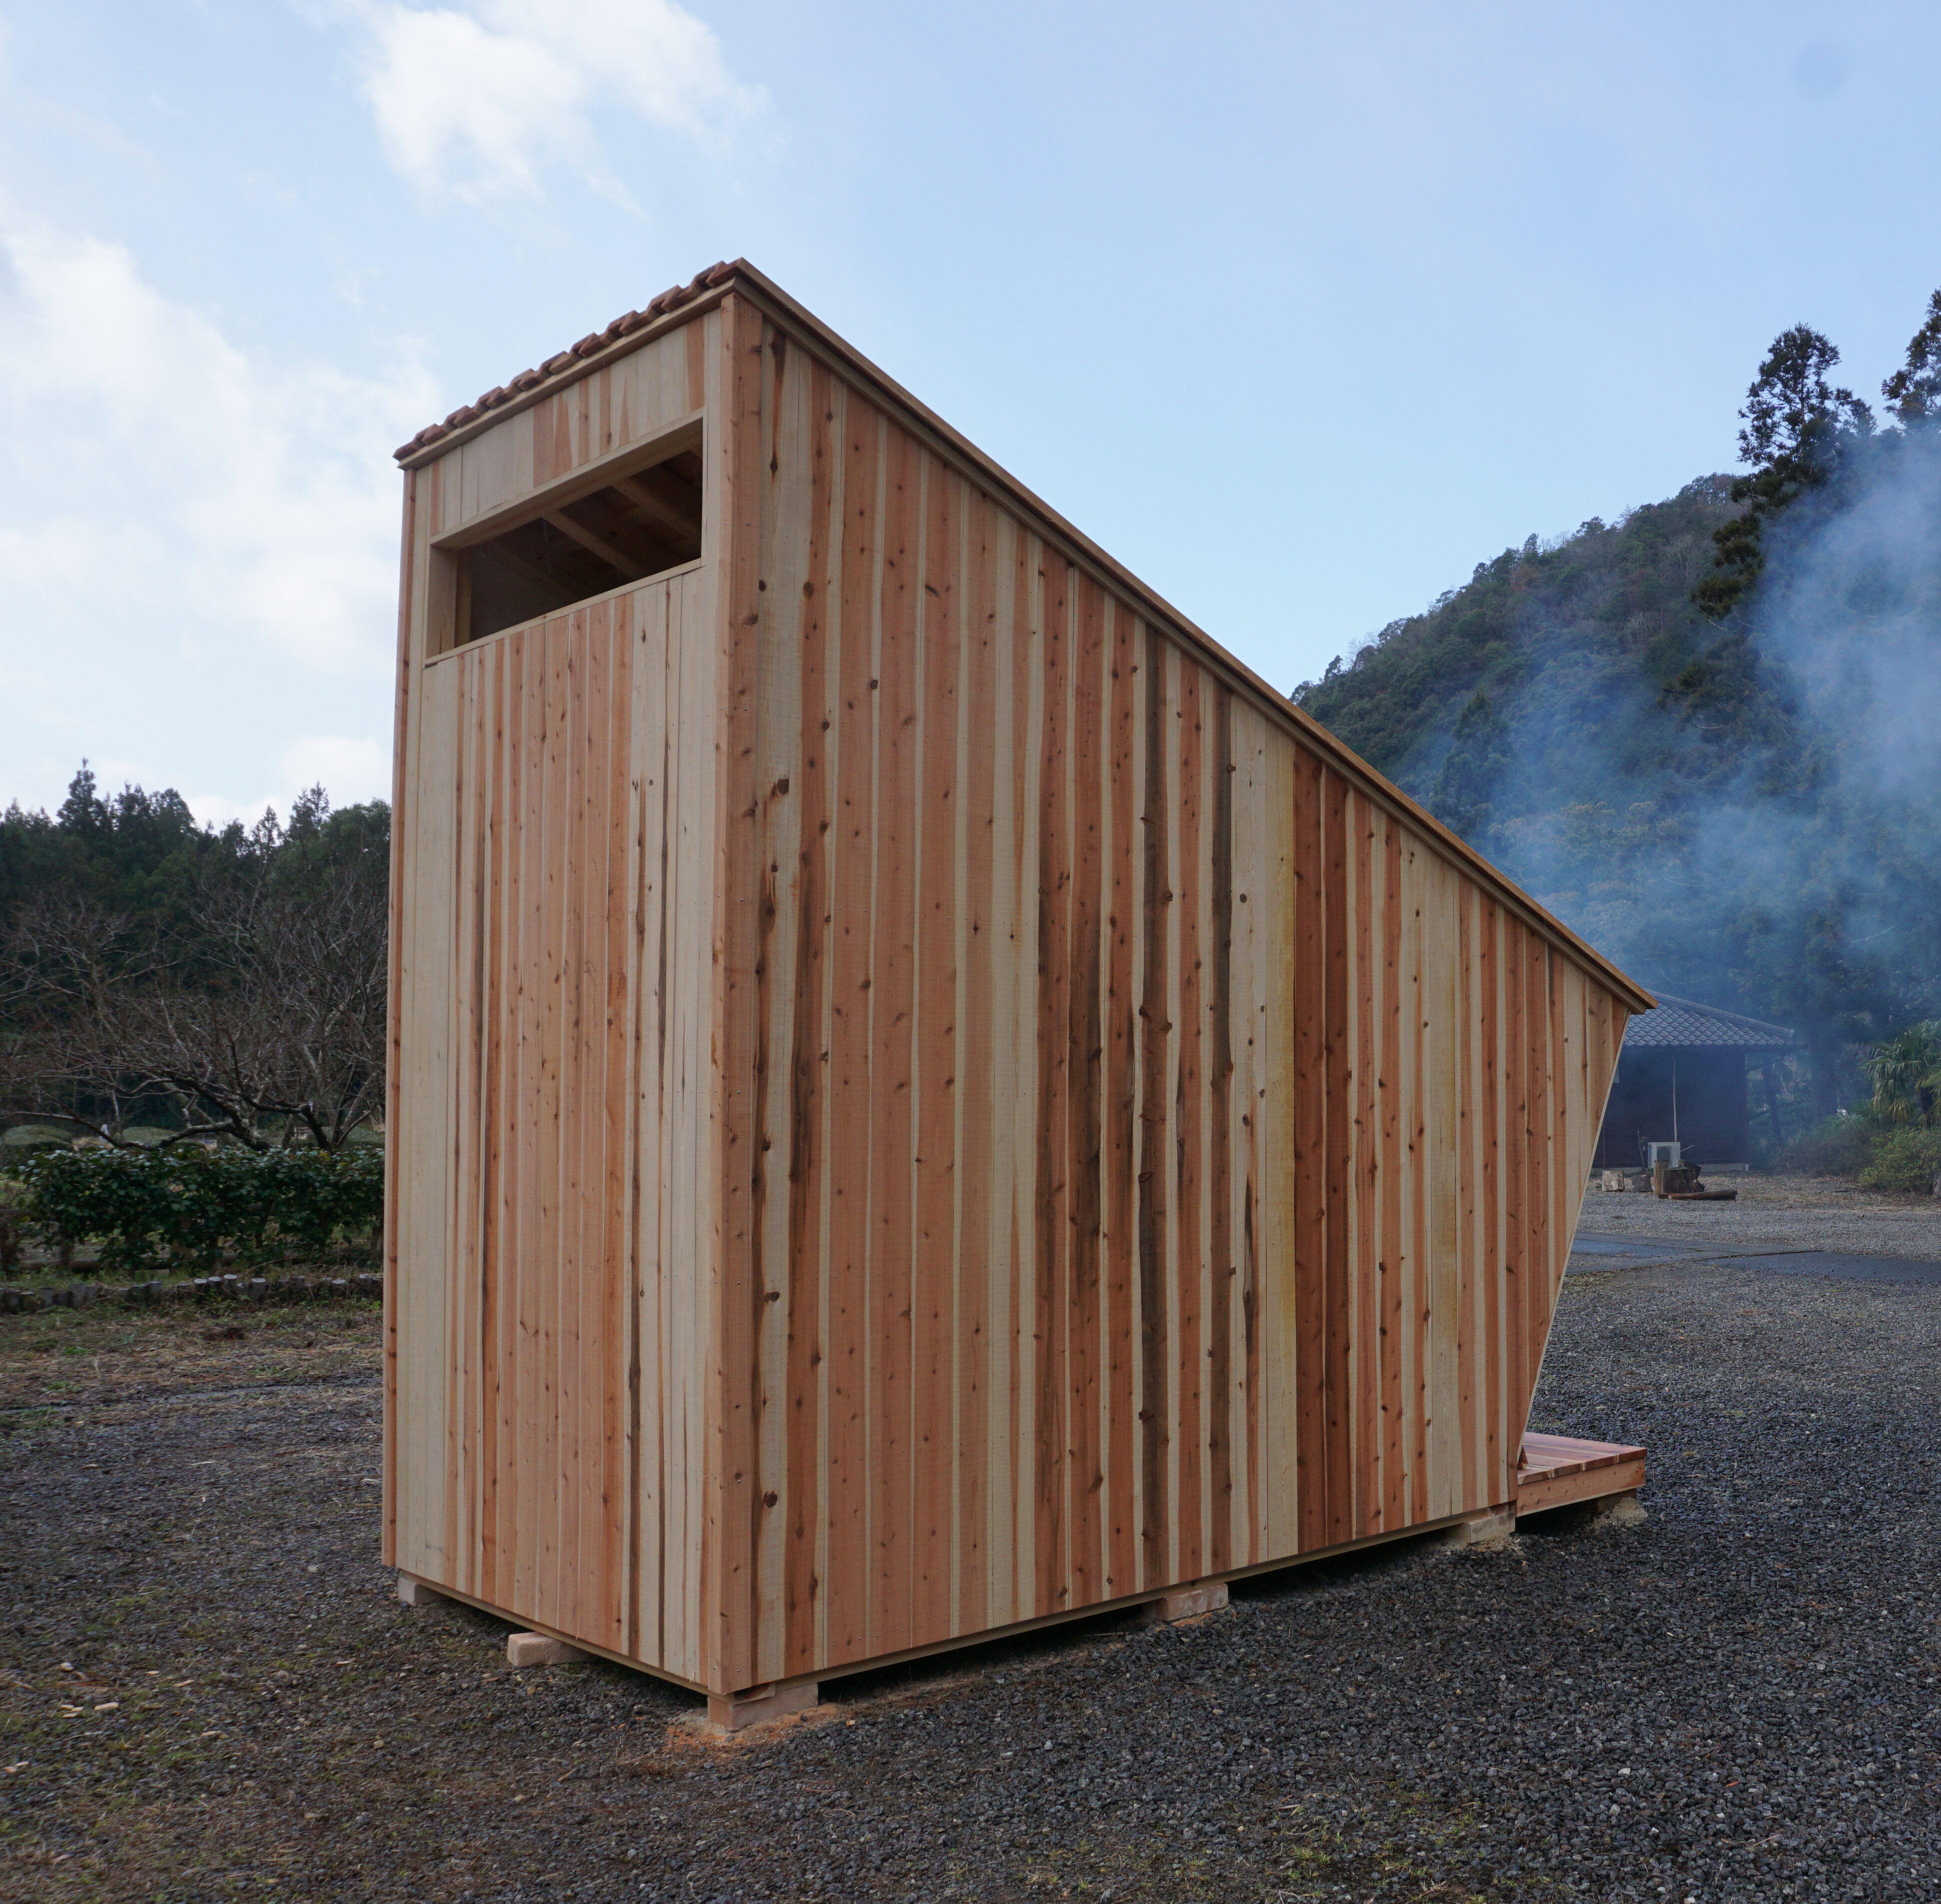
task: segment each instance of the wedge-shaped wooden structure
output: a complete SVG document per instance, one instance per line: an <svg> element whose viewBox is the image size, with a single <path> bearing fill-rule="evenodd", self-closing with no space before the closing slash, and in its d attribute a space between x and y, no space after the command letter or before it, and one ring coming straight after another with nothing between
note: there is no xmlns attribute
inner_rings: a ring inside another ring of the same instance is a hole
<svg viewBox="0 0 1941 1904"><path fill-rule="evenodd" d="M657 299L408 445L398 743L386 1554L408 1577L723 1699L1505 1508L1625 1017L1650 1000L1454 837L763 277L738 263Z"/></svg>

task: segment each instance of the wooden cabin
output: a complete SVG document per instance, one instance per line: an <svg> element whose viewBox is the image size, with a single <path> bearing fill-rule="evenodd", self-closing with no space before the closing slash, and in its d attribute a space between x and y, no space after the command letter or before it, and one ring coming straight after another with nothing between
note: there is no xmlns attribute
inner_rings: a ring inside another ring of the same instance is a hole
<svg viewBox="0 0 1941 1904"><path fill-rule="evenodd" d="M1237 1575L1514 1509L1522 1434L1626 1018L1651 999L1392 786L761 275L723 264L426 430L399 453L405 475L396 782L384 1554L403 1579L705 1692L730 1721L838 1674L1087 1611L1157 1601L1206 1605Z"/></svg>
<svg viewBox="0 0 1941 1904"><path fill-rule="evenodd" d="M1748 1064L1759 1060L1775 1146L1780 1140L1774 1061L1799 1046L1797 1036L1790 1029L1661 993L1655 1009L1636 1014L1628 1021L1598 1140L1594 1163L1598 1168L1637 1170L1646 1162L1651 1142L1679 1141L1687 1156L1713 1170L1747 1168L1751 1150Z"/></svg>

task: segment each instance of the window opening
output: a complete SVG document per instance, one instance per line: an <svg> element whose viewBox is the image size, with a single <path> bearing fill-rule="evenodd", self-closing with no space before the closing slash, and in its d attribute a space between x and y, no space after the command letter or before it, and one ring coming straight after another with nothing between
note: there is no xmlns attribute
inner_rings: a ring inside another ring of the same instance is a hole
<svg viewBox="0 0 1941 1904"><path fill-rule="evenodd" d="M518 525L452 552L459 568L459 640L473 641L695 560L702 553L702 467L698 450L689 448L626 474L614 476L597 489L543 509Z"/></svg>

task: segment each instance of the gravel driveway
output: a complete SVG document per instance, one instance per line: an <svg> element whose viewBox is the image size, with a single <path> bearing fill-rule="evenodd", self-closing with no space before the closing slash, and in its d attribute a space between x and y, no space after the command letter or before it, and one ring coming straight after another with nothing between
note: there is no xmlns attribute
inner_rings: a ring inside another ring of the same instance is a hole
<svg viewBox="0 0 1941 1904"><path fill-rule="evenodd" d="M686 1697L605 1664L510 1672L500 1624L462 1609L402 1609L375 1560L375 1327L359 1364L307 1373L235 1343L227 1385L200 1361L194 1386L131 1377L14 1413L0 1443L1 1893L10 1899L904 1899L1764 1900L1941 1897L1941 1643L1936 1411L1941 1288L1800 1281L1726 1263L1573 1275L1557 1321L1534 1426L1646 1443L1652 1462L1645 1526L1606 1530L1563 1514L1492 1551L1404 1544L1246 1584L1228 1612L1153 1633L1097 1624L834 1685L833 1703L790 1728L718 1746L690 1730Z"/></svg>
<svg viewBox="0 0 1941 1904"><path fill-rule="evenodd" d="M1862 1191L1839 1180L1793 1177L1714 1177L1706 1180L1710 1187L1736 1189L1738 1198L1732 1202L1680 1202L1632 1192L1615 1195L1592 1190L1583 1201L1578 1236L1615 1238L1634 1235L1688 1241L1693 1254L1766 1248L1848 1252L1941 1261L1941 1199L1904 1193Z"/></svg>

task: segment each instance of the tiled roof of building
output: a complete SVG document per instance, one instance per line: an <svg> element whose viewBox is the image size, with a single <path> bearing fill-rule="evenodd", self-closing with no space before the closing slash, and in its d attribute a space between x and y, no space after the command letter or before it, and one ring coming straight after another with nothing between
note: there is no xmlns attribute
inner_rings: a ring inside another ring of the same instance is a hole
<svg viewBox="0 0 1941 1904"><path fill-rule="evenodd" d="M723 261L697 274L688 285L670 287L649 301L642 309L623 314L600 332L589 334L571 347L483 394L474 403L453 412L441 423L429 424L393 453L400 461L440 440L484 412L517 399L550 381L567 376L580 368L584 360L592 357L619 339L735 276L741 263Z"/></svg>
<svg viewBox="0 0 1941 1904"><path fill-rule="evenodd" d="M1747 1049L1790 1048L1797 1042L1796 1034L1790 1029L1659 993L1658 1009L1632 1015L1627 1026L1625 1043L1628 1048L1660 1047L1735 1047Z"/></svg>

